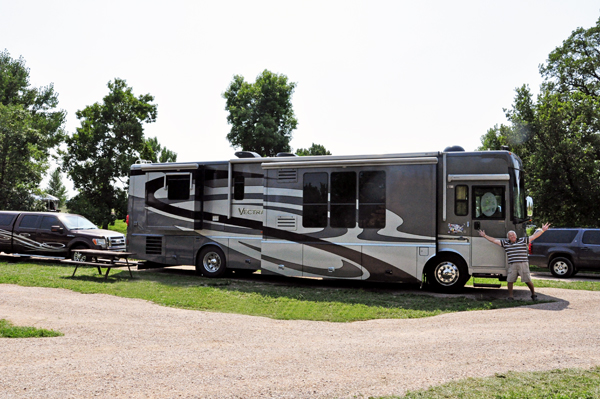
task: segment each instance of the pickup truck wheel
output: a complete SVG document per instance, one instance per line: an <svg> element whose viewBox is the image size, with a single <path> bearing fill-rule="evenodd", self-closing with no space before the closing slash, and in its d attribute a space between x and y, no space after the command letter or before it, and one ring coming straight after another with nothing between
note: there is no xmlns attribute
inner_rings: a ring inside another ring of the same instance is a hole
<svg viewBox="0 0 600 399"><path fill-rule="evenodd" d="M549 265L549 268L552 275L559 278L567 278L571 276L574 272L574 268L572 263L569 259L561 257L557 257L552 260Z"/></svg>
<svg viewBox="0 0 600 399"><path fill-rule="evenodd" d="M469 275L466 266L462 260L453 256L441 256L430 265L428 267L426 272L427 282L435 291L454 292L464 287L470 276Z"/></svg>
<svg viewBox="0 0 600 399"><path fill-rule="evenodd" d="M79 249L89 249L87 246L79 244L71 248L70 254L70 258L73 260L82 262L86 262L87 260L87 256L76 252Z"/></svg>
<svg viewBox="0 0 600 399"><path fill-rule="evenodd" d="M226 271L226 260L223 251L215 246L210 246L202 249L197 259L196 270L196 274L201 274L206 277L216 278L224 275Z"/></svg>

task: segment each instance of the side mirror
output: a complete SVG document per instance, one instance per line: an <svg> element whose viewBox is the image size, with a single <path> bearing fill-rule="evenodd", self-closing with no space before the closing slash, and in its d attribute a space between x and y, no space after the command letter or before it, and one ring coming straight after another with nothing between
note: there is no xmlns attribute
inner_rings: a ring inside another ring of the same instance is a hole
<svg viewBox="0 0 600 399"><path fill-rule="evenodd" d="M62 227L58 226L51 226L51 231L57 233L55 232L62 233L63 233L64 229Z"/></svg>
<svg viewBox="0 0 600 399"><path fill-rule="evenodd" d="M533 217L533 208L534 206L532 197L528 196L526 198L527 211L527 215L529 218Z"/></svg>

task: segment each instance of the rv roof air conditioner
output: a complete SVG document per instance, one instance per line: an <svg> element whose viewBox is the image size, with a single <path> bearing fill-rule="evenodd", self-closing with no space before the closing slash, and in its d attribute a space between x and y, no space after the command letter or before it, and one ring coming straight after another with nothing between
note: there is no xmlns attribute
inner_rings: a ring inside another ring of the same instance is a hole
<svg viewBox="0 0 600 399"><path fill-rule="evenodd" d="M463 152L465 151L463 147L454 145L456 146L450 146L445 148L443 152Z"/></svg>
<svg viewBox="0 0 600 399"><path fill-rule="evenodd" d="M290 152L280 152L276 154L276 157L294 157L299 156L295 154Z"/></svg>
<svg viewBox="0 0 600 399"><path fill-rule="evenodd" d="M237 158L261 158L261 156L255 152L249 151L238 151L234 153Z"/></svg>

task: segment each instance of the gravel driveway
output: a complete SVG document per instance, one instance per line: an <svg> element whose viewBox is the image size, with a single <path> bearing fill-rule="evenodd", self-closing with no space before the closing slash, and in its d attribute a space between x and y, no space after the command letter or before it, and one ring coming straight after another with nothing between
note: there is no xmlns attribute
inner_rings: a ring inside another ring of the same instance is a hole
<svg viewBox="0 0 600 399"><path fill-rule="evenodd" d="M420 319L366 321L345 324L307 321L280 321L267 318L176 309L159 306L146 301L96 294L81 294L66 290L0 285L0 316L16 324L60 330L64 337L35 339L0 339L0 398L65 398L70 397L181 398L344 398L402 394L408 389L422 388L465 377L486 376L509 370L524 371L600 365L600 292L539 288L540 299L554 298L557 302L502 310L462 312ZM516 296L527 296L527 290L516 287Z"/></svg>

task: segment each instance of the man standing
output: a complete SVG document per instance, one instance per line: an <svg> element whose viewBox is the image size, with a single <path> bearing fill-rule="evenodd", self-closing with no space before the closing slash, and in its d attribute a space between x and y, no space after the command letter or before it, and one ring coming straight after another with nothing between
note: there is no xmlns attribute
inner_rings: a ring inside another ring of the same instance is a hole
<svg viewBox="0 0 600 399"><path fill-rule="evenodd" d="M528 244L537 238L549 228L550 223L546 223L531 236L529 237L526 236L519 239L514 231L509 231L507 235L507 239L500 240L492 237L487 236L483 230L479 230L479 235L491 242L504 248L506 252L508 261L508 267L507 286L509 294L508 300L514 300L513 293L513 285L516 281L519 275L521 276L521 281L527 284L531 292L531 297L533 301L537 300L537 296L535 292L534 286L531 280L528 259Z"/></svg>

